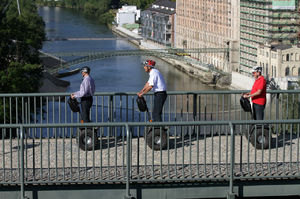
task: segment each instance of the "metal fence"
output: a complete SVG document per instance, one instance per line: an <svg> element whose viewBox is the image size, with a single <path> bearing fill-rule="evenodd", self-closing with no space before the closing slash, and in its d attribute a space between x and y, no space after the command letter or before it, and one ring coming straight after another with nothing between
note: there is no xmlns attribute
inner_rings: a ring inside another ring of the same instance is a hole
<svg viewBox="0 0 300 199"><path fill-rule="evenodd" d="M220 121L231 120L231 121L251 119L251 115L242 110L239 101L242 93L248 91L199 91L195 92L168 92L168 97L163 110L163 122L182 121ZM75 123L80 121L80 116L78 113L74 114L67 105L68 93L47 93L45 94L0 94L0 123L5 124L40 124L63 123ZM148 121L147 114L139 112L136 101L136 93L96 93L94 97L94 101L91 113L92 122L144 122ZM265 112L265 119L269 120L292 119L299 119L300 115L300 90L288 91L268 91L267 104ZM153 95L150 94L145 96L151 113L153 103ZM51 137L57 136L62 137L61 132L55 134L51 134ZM9 136L7 131L4 136ZM40 136L39 133L34 136Z"/></svg>
<svg viewBox="0 0 300 199"><path fill-rule="evenodd" d="M229 181L232 190L232 183L238 179L257 179L300 178L299 158L300 148L300 120L241 121L207 121L150 123L146 122L114 123L98 123L80 124L76 123L56 124L25 124L21 125L9 124L0 126L2 130L16 128L18 133L17 139L10 138L1 140L0 159L0 184L20 184L23 191L25 184L72 183L126 183L128 195L130 183L183 181L181 182L216 180ZM104 136L100 133L96 139L98 143L89 151L78 148L79 137L74 137L51 138L48 133L47 138L29 138L25 132L30 128L33 132L43 128L48 132L55 129L65 133L70 131L90 128L99 131L109 128L118 128L121 136ZM160 133L160 138L164 132L168 141L166 147L152 150L148 142L149 137L140 136L141 131L163 125L169 130ZM266 146L260 145L259 136L265 134L264 140ZM263 124L270 127L260 131L258 125ZM235 130L240 126L246 126L242 132ZM186 134L181 130L186 128Z"/></svg>
<svg viewBox="0 0 300 199"><path fill-rule="evenodd" d="M229 181L231 193L234 180L243 179L263 179L296 178L300 177L299 163L300 143L299 97L300 91L269 91L266 112L266 120L262 121L251 120L251 116L241 110L239 100L241 93L246 91L205 91L201 92L168 92L168 97L163 112L164 121L160 123L153 123L147 122L147 114L139 112L135 100L137 96L133 93L96 93L91 114L93 123L80 124L79 115L71 112L66 102L69 94L0 94L0 116L1 120L0 129L0 185L9 184L20 185L23 198L25 184L69 183L126 183L126 194L130 195L130 183L217 180ZM92 136L96 142L90 150L78 147L81 141L77 132L82 131L87 132L88 128L95 132ZM164 135L167 141L165 148L159 147L153 150L155 142L154 135L146 136L149 129L160 128L158 135L161 139ZM146 95L148 106L152 109L153 95Z"/></svg>

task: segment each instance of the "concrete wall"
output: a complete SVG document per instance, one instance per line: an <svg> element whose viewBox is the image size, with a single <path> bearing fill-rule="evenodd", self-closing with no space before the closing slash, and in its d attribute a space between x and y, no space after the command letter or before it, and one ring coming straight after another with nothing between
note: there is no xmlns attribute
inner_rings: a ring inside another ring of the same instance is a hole
<svg viewBox="0 0 300 199"><path fill-rule="evenodd" d="M247 90L251 90L252 87L255 79L253 77L249 77L236 72L232 72L232 82L231 87L232 89Z"/></svg>

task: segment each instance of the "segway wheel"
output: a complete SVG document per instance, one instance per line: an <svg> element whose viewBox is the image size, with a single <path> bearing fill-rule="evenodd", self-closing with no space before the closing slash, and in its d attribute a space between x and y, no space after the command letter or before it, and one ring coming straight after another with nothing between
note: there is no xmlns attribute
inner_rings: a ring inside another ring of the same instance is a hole
<svg viewBox="0 0 300 199"><path fill-rule="evenodd" d="M153 133L152 129L151 127L147 133L146 138L147 145L152 149L155 150L165 149L167 146L167 135L164 129L160 130L160 128L155 128L154 132Z"/></svg>
<svg viewBox="0 0 300 199"><path fill-rule="evenodd" d="M261 127L257 127L256 129L254 126L251 132L250 139L251 144L258 149L268 149L269 147L269 140L270 138L269 133L269 129L267 128L262 129Z"/></svg>
<svg viewBox="0 0 300 199"><path fill-rule="evenodd" d="M95 131L94 133L92 129L80 129L78 135L77 143L80 149L90 151L97 148L99 144L97 136L97 134Z"/></svg>

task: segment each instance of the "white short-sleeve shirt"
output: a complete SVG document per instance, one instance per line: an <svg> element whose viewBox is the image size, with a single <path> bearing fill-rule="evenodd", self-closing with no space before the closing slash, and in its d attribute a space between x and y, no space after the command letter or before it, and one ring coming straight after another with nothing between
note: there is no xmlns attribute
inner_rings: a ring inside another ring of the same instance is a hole
<svg viewBox="0 0 300 199"><path fill-rule="evenodd" d="M149 78L148 81L149 85L153 86L152 90L153 92L166 91L166 86L164 78L160 72L156 69L152 68L152 69L149 74Z"/></svg>

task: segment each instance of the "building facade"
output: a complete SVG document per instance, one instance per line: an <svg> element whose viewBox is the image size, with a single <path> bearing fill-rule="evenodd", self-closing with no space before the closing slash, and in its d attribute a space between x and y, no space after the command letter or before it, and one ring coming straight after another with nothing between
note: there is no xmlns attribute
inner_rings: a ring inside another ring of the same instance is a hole
<svg viewBox="0 0 300 199"><path fill-rule="evenodd" d="M258 55L257 59L258 65L262 67L263 69L263 73L267 76L271 78L289 78L294 77L299 78L300 76L300 45L285 45L279 44L281 45L260 45L258 49Z"/></svg>
<svg viewBox="0 0 300 199"><path fill-rule="evenodd" d="M141 34L143 38L151 40L154 42L167 46L173 47L174 46L175 12L176 4L177 3L166 0L159 0L155 2L149 7L149 8L144 11L141 12Z"/></svg>
<svg viewBox="0 0 300 199"><path fill-rule="evenodd" d="M250 69L254 66L260 64L261 60L258 60L258 52L261 50L259 46L264 45L277 45L296 44L298 43L299 27L300 23L299 18L299 0L241 0L240 3L240 64L239 73L250 75ZM269 67L265 67L267 70Z"/></svg>
<svg viewBox="0 0 300 199"><path fill-rule="evenodd" d="M138 10L136 6L122 6L122 8L118 9L118 12L116 14L116 18L115 20L118 26L123 26L125 24L133 24L137 21L139 20L140 16L140 10Z"/></svg>
<svg viewBox="0 0 300 199"><path fill-rule="evenodd" d="M176 34L175 48L228 48L231 42L237 43L239 39L239 0L222 0L217 1L207 0L176 0ZM235 69L228 65L228 55L221 53L203 53L201 54L191 54L191 56L206 64L210 64L219 69L228 72Z"/></svg>

